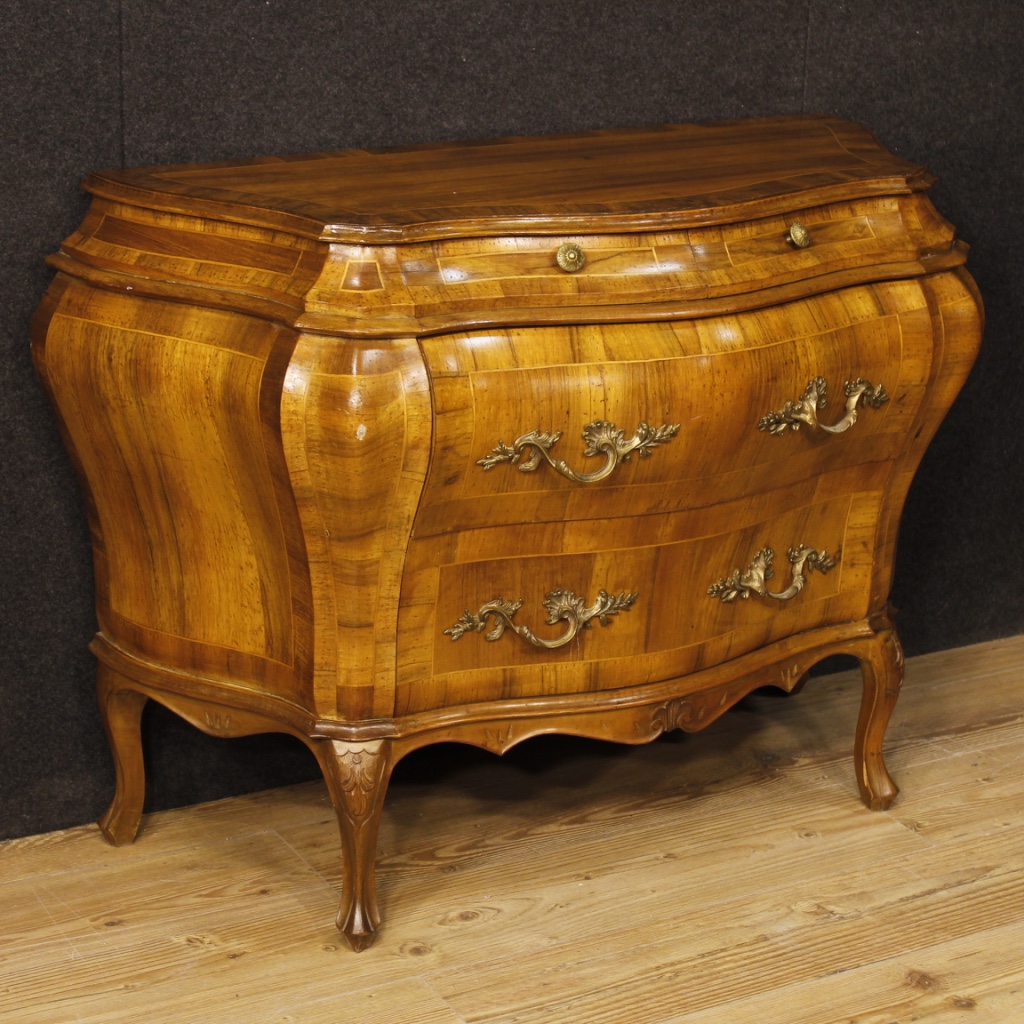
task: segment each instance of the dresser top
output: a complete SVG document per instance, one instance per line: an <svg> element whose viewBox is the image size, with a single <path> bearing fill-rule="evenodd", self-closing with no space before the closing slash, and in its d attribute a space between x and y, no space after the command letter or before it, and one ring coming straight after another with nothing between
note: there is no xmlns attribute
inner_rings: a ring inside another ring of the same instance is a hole
<svg viewBox="0 0 1024 1024"><path fill-rule="evenodd" d="M719 224L869 196L906 193L928 187L932 178L919 167L892 155L862 126L823 114L376 149L353 150L241 161L100 172L87 179L86 188L98 196L147 208L259 226L330 241L376 243L517 233L546 235L580 231L621 232Z"/></svg>

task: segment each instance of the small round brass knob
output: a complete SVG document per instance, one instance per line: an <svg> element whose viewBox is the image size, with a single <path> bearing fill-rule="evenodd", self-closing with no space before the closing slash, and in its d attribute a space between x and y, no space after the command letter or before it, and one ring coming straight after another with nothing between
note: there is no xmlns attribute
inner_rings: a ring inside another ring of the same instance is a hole
<svg viewBox="0 0 1024 1024"><path fill-rule="evenodd" d="M556 262L561 269L569 274L581 270L586 261L586 256L581 246L572 242L564 242L556 251Z"/></svg>
<svg viewBox="0 0 1024 1024"><path fill-rule="evenodd" d="M806 226L801 221L794 221L790 226L785 236L786 240L798 248L806 248L810 246L812 241L810 233Z"/></svg>

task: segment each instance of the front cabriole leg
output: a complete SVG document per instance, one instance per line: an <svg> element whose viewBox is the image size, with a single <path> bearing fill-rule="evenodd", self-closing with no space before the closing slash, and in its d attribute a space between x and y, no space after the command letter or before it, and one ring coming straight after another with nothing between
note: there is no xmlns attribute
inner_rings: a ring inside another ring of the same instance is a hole
<svg viewBox="0 0 1024 1024"><path fill-rule="evenodd" d="M855 768L861 796L865 804L872 810L884 810L890 807L899 791L886 768L883 755L883 743L885 732L899 695L904 673L904 658L897 632L891 626L880 630L868 647L866 655L858 655L863 678L863 693L854 749Z"/></svg>
<svg viewBox="0 0 1024 1024"><path fill-rule="evenodd" d="M142 815L145 791L145 777L141 733L141 715L148 697L131 686L127 679L101 661L97 667L97 694L100 709L115 767L115 793L111 804L98 823L103 834L112 845L119 846L132 842L136 835Z"/></svg>
<svg viewBox="0 0 1024 1024"><path fill-rule="evenodd" d="M384 798L394 761L391 740L358 743L324 740L312 745L325 777L339 823L344 864L342 898L337 920L337 928L343 932L354 950L361 951L371 945L380 922L376 893L375 870L376 845Z"/></svg>

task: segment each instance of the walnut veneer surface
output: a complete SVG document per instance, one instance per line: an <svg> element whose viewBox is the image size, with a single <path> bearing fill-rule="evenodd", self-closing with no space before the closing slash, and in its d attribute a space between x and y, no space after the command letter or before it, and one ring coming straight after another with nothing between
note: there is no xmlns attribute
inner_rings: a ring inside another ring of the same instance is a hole
<svg viewBox="0 0 1024 1024"><path fill-rule="evenodd" d="M928 173L885 152L864 128L829 117L793 117L307 156L93 174L89 215L51 260L58 272L34 325L34 351L87 495L96 564L100 700L117 769L116 797L100 824L115 844L133 839L145 792L138 719L150 697L217 736L281 730L303 738L320 762L338 814L346 873L338 924L358 950L379 927L374 880L375 837L390 770L406 752L452 739L501 752L531 735L559 731L638 744L671 729L699 730L759 685L796 689L816 661L840 652L860 659L865 691L853 746L858 782L867 805L886 808L898 792L882 761L883 735L902 680L902 653L887 609L898 520L915 466L966 376L981 340L981 301L963 266L967 250L927 199Z"/></svg>

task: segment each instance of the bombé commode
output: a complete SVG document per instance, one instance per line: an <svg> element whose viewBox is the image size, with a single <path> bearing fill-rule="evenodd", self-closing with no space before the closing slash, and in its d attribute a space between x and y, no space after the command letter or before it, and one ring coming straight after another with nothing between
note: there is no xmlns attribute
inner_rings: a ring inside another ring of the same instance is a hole
<svg viewBox="0 0 1024 1024"><path fill-rule="evenodd" d="M640 744L672 729L698 730L761 685L794 690L817 661L839 652L859 659L865 688L852 751L863 801L885 809L898 792L883 763L883 737L903 676L901 648L887 610L898 521L914 469L968 373L981 337L981 302L964 266L966 249L927 199L928 173L886 152L863 127L815 115L99 173L86 182L94 201L81 227L50 261L58 272L36 319L33 348L87 496L96 565L98 690L117 770L116 796L100 824L112 843L130 842L139 824L145 787L138 721L149 698L220 737L281 730L305 741L320 763L338 815L345 872L339 926L360 950L379 927L374 878L376 836L390 771L402 756L426 744L456 740L500 752L537 733L560 732Z"/></svg>

